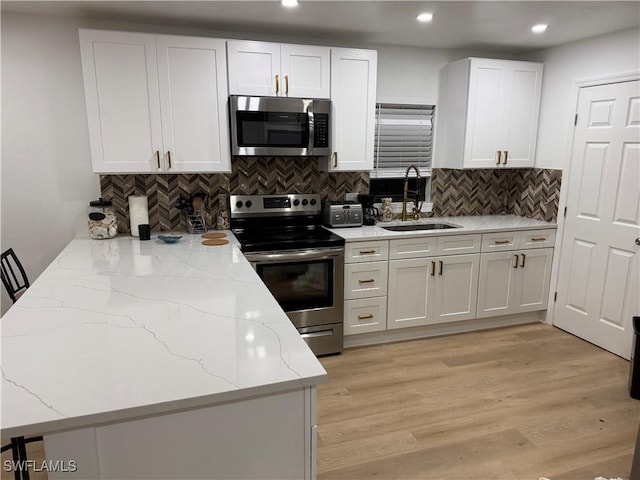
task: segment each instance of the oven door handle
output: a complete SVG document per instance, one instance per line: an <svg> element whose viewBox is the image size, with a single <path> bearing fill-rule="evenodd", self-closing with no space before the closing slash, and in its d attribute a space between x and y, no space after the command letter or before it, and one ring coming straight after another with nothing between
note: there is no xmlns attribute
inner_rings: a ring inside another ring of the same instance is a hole
<svg viewBox="0 0 640 480"><path fill-rule="evenodd" d="M340 257L344 255L344 251L343 248L328 249L316 250L311 250L293 251L278 253L254 253L244 254L249 262L254 263L276 261L290 261L314 259L323 259Z"/></svg>
<svg viewBox="0 0 640 480"><path fill-rule="evenodd" d="M303 338L314 338L333 335L334 334L334 330L332 329L328 329L330 330L317 331L319 332L302 333L301 336Z"/></svg>

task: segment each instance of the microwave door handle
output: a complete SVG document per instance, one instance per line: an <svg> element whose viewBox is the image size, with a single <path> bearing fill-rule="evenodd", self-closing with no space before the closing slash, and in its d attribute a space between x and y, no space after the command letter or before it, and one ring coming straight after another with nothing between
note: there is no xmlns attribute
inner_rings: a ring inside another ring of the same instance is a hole
<svg viewBox="0 0 640 480"><path fill-rule="evenodd" d="M311 104L308 109L307 114L308 114L309 128L308 151L309 155L313 153L314 144L314 140L315 122L313 110L313 104Z"/></svg>

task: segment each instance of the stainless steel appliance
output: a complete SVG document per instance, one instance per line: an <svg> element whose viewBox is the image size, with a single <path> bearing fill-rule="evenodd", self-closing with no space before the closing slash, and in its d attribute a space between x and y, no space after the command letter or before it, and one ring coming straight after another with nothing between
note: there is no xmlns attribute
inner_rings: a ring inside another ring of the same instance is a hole
<svg viewBox="0 0 640 480"><path fill-rule="evenodd" d="M323 205L323 221L324 225L334 228L341 227L357 227L362 225L363 221L363 215L362 206L360 203L347 201L341 202L333 202L325 201Z"/></svg>
<svg viewBox="0 0 640 480"><path fill-rule="evenodd" d="M322 99L306 99L275 97L230 96L229 101L232 154L240 156L326 156L330 154L330 119L331 101Z"/></svg>
<svg viewBox="0 0 640 480"><path fill-rule="evenodd" d="M316 355L339 353L343 347L344 255L344 239L321 227L321 205L320 196L316 194L284 194L280 195L231 195L230 200L230 219L231 229L239 242L243 253Z"/></svg>

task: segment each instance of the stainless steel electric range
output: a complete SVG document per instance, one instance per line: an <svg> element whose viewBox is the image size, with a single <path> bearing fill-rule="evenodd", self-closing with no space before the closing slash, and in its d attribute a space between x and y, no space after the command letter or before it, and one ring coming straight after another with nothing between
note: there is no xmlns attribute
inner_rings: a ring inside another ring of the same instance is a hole
<svg viewBox="0 0 640 480"><path fill-rule="evenodd" d="M276 195L231 195L230 200L230 227L239 242L243 253L316 355L340 353L343 347L344 253L345 240L322 227L320 194L280 194Z"/></svg>

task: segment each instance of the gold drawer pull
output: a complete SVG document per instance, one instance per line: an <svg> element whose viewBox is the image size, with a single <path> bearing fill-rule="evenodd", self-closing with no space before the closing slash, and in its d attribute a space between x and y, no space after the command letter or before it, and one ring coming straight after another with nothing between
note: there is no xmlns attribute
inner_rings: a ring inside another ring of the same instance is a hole
<svg viewBox="0 0 640 480"><path fill-rule="evenodd" d="M531 241L537 242L540 241L544 241L548 239L545 237L534 237L536 238L531 238Z"/></svg>
<svg viewBox="0 0 640 480"><path fill-rule="evenodd" d="M360 251L358 252L362 255L371 254L375 254L376 252L376 250L368 250L364 251Z"/></svg>
<svg viewBox="0 0 640 480"><path fill-rule="evenodd" d="M363 320L372 319L375 317L371 314L367 314L369 315L358 315L358 320Z"/></svg>
<svg viewBox="0 0 640 480"><path fill-rule="evenodd" d="M494 243L497 244L508 244L512 241L508 240L495 240Z"/></svg>
<svg viewBox="0 0 640 480"><path fill-rule="evenodd" d="M373 283L376 281L373 279L370 279L366 280L358 280L359 285L360 284L369 283Z"/></svg>

